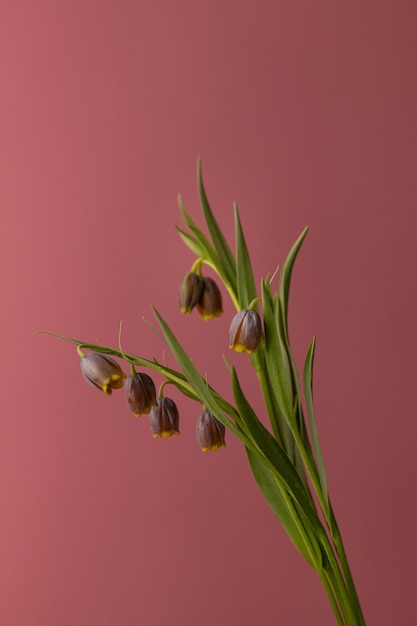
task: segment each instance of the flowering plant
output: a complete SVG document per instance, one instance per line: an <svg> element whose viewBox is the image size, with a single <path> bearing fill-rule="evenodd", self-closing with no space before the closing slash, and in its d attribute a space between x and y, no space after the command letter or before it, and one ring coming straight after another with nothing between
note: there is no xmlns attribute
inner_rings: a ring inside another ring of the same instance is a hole
<svg viewBox="0 0 417 626"><path fill-rule="evenodd" d="M266 428L250 404L241 385L236 368L225 360L230 377L234 400L233 405L224 399L197 370L193 362L159 312L153 308L163 336L178 365L178 370L170 368L155 359L151 360L110 347L89 343L50 333L76 345L81 359L81 371L86 381L108 395L124 387L127 404L136 417L148 413L153 436L166 438L179 433L179 411L173 400L163 394L166 383L174 384L181 393L204 405L197 418L196 431L197 441L203 451L215 451L224 446L226 429L242 442L254 477L262 493L297 549L319 575L329 599L338 624L345 626L359 626L365 624L340 533L328 493L326 474L314 414L312 385L315 339L311 341L300 377L291 349L288 331L288 303L293 266L307 232L307 227L294 244L279 272L279 287L275 293L271 286L277 272L262 279L258 293L237 206L234 207L236 242L235 255L231 250L211 210L205 191L199 161L197 171L198 190L208 234L204 234L186 211L180 198L179 206L187 228L178 228L179 236L198 258L182 280L179 291L179 306L184 314L196 309L205 320L222 315L222 295L217 283L203 274L202 267L208 265L214 270L238 310L229 326L229 347L240 353L247 353L260 384L269 422ZM158 393L149 374L136 372L137 367L157 372L165 378ZM126 375L114 356L129 364L130 373Z"/></svg>

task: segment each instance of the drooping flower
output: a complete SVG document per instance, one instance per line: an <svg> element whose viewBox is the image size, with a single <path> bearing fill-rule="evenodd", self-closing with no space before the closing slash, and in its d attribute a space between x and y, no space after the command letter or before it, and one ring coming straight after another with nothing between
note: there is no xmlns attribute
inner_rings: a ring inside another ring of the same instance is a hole
<svg viewBox="0 0 417 626"><path fill-rule="evenodd" d="M221 447L225 446L225 427L209 410L203 410L197 415L196 430L196 436L198 444L204 452L209 450L216 451Z"/></svg>
<svg viewBox="0 0 417 626"><path fill-rule="evenodd" d="M127 376L125 386L125 394L126 400L131 410L137 418L144 414L148 414L156 403L156 389L152 378L146 374L142 373L137 373Z"/></svg>
<svg viewBox="0 0 417 626"><path fill-rule="evenodd" d="M149 417L152 434L154 438L160 437L165 438L169 437L175 434L179 434L179 413L176 405L170 398L164 397L159 397L156 405L152 407Z"/></svg>
<svg viewBox="0 0 417 626"><path fill-rule="evenodd" d="M107 395L111 396L113 389L119 389L123 387L123 382L126 377L119 364L113 359L110 356L94 352L82 355L80 363L82 374L87 383L96 388L102 391Z"/></svg>
<svg viewBox="0 0 417 626"><path fill-rule="evenodd" d="M221 316L222 312L222 298L221 293L215 281L208 277L202 278L203 284L203 289L197 304L198 311L205 321L212 319L212 318Z"/></svg>
<svg viewBox="0 0 417 626"><path fill-rule="evenodd" d="M179 304L182 313L190 313L200 299L204 286L203 279L197 274L193 272L188 272L183 278L180 284L179 291Z"/></svg>
<svg viewBox="0 0 417 626"><path fill-rule="evenodd" d="M260 316L256 311L249 309L241 310L234 316L229 329L229 347L238 352L247 352L250 354L254 352L261 341L262 335L262 326Z"/></svg>

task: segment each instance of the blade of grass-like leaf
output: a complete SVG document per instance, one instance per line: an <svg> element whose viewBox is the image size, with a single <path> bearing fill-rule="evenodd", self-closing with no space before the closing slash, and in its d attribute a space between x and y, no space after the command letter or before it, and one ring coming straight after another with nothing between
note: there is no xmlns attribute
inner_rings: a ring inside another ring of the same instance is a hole
<svg viewBox="0 0 417 626"><path fill-rule="evenodd" d="M323 456L318 434L314 413L313 396L313 369L315 349L315 338L313 338L309 347L306 358L303 373L304 389L304 393L311 437L322 492L328 507L329 506L327 480Z"/></svg>
<svg viewBox="0 0 417 626"><path fill-rule="evenodd" d="M279 295L283 305L283 326L286 337L288 338L288 324L287 320L288 314L288 305L290 286L292 272L295 260L308 231L308 227L306 227L301 234L291 249L284 264L281 269Z"/></svg>
<svg viewBox="0 0 417 626"><path fill-rule="evenodd" d="M236 293L236 266L234 257L230 248L211 210L206 194L202 179L201 162L199 158L197 165L197 181L200 200L205 220L212 239L212 242L221 263L228 282Z"/></svg>
<svg viewBox="0 0 417 626"><path fill-rule="evenodd" d="M202 249L206 251L207 258L213 262L218 261L218 256L207 238L201 230L192 219L187 212L183 205L181 197L179 195L178 200L180 211L187 226L191 231L194 235L196 239L200 242Z"/></svg>
<svg viewBox="0 0 417 626"><path fill-rule="evenodd" d="M305 428L298 400L298 388L295 388L294 381L298 381L298 375L296 371L294 376L291 367L292 363L288 356L282 335L277 309L279 302L277 296L273 297L269 283L262 282L262 298L265 332L265 350L267 367L272 383L272 390L279 410L278 415L280 427L286 451L295 465L302 480L307 487L307 481L304 464L301 459L305 446ZM307 451L310 446L308 442Z"/></svg>
<svg viewBox="0 0 417 626"><path fill-rule="evenodd" d="M250 433L252 439L267 461L264 465L271 470L281 486L287 490L294 500L311 528L306 531L310 537L311 530L317 540L325 539L325 531L319 519L313 502L309 494L306 490L296 470L287 455L274 438L257 417L245 396L239 382L235 369L232 367L232 385L235 401L241 418ZM312 560L316 568L321 561L321 553L317 544L312 545Z"/></svg>
<svg viewBox="0 0 417 626"><path fill-rule="evenodd" d="M180 228L181 227L175 226L182 240L187 247L198 257L207 258L207 252L198 240L185 231Z"/></svg>
<svg viewBox="0 0 417 626"><path fill-rule="evenodd" d="M282 365L284 369L286 379L288 382L288 386L291 391L292 398L299 395L299 389L298 372L294 360L293 360L286 334L283 328L283 323L282 304L279 298L279 293L277 292L272 299L272 306L277 336L279 342Z"/></svg>
<svg viewBox="0 0 417 626"><path fill-rule="evenodd" d="M315 559L310 555L314 554L316 559L320 553L320 550L314 535L311 532L309 538L304 538L305 530L301 522L295 509L295 505L285 490L276 479L274 475L250 450L246 449L248 458L252 472L260 490L271 508L280 521L288 535L300 553L312 566L316 568ZM311 544L309 547L307 543L314 544L314 549Z"/></svg>
<svg viewBox="0 0 417 626"><path fill-rule="evenodd" d="M288 382L291 388L293 398L295 422L297 429L305 443L308 449L310 446L307 435L301 403L299 399L301 398L298 369L290 347L288 336L284 329L284 321L283 304L279 297L279 293L275 293L273 300L275 319L279 340L281 348L282 360Z"/></svg>
<svg viewBox="0 0 417 626"><path fill-rule="evenodd" d="M256 297L256 289L251 262L240 220L237 204L235 202L234 207L236 249L237 286L238 298L240 309L246 309L249 305Z"/></svg>
<svg viewBox="0 0 417 626"><path fill-rule="evenodd" d="M264 321L265 345L265 352L267 365L273 387L273 392L282 415L285 415L287 420L291 420L293 415L293 405L292 382L284 363L282 352L282 347L279 336L274 309L274 305L270 285L262 281L262 306Z"/></svg>

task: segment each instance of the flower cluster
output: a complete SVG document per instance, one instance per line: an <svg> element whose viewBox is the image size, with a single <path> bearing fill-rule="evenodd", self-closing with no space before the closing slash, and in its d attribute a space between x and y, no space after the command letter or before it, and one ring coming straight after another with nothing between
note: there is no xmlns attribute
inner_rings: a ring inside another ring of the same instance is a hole
<svg viewBox="0 0 417 626"><path fill-rule="evenodd" d="M222 298L221 293L215 281L208 277L204 277L190 270L182 279L179 290L179 304L182 313L190 313L195 306L202 317L206 321L221 316L223 311L222 306Z"/></svg>
<svg viewBox="0 0 417 626"><path fill-rule="evenodd" d="M82 374L87 383L109 395L115 390L125 387L125 397L127 404L137 418L145 414L149 415L150 426L153 437L166 438L179 433L179 411L173 400L162 395L162 390L167 381L161 385L158 396L154 382L148 374L137 372L132 364L129 376L125 374L116 360L109 356L98 352L83 353L80 348ZM222 315L222 296L219 288L213 279L190 270L182 279L179 290L179 304L182 313L190 313L195 307L205 321ZM251 354L255 351L263 336L260 317L255 310L250 308L239 311L233 318L229 330L229 347L237 351ZM216 450L225 446L225 426L209 411L204 407L197 417L196 430L197 442L203 451Z"/></svg>
<svg viewBox="0 0 417 626"><path fill-rule="evenodd" d="M220 290L214 280L191 271L182 278L179 289L179 305L182 313L190 313L195 307L205 321L222 315L222 299ZM262 324L259 315L255 310L250 308L239 311L234 317L229 328L229 347L238 352L247 352L251 354L257 349L262 337Z"/></svg>
<svg viewBox="0 0 417 626"><path fill-rule="evenodd" d="M81 368L82 374L87 383L103 392L107 395L111 395L113 390L122 388L124 383L126 403L137 418L144 414L148 414L152 436L166 438L179 433L179 414L177 406L173 400L162 395L162 390L166 382L161 385L158 399L155 385L152 379L148 374L136 372L132 366L132 373L126 376L117 361L109 356L96 352L90 352L81 356ZM196 432L197 442L203 451L212 450L214 451L225 445L225 427L208 410L202 410L197 417Z"/></svg>

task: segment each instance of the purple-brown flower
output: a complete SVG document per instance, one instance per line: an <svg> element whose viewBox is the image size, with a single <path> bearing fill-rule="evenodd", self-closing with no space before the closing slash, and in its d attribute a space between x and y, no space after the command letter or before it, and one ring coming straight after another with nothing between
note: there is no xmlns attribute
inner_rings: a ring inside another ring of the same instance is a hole
<svg viewBox="0 0 417 626"><path fill-rule="evenodd" d="M179 433L179 413L176 405L170 398L164 397L159 397L156 405L152 407L149 417L152 434L154 438L159 437L166 438Z"/></svg>
<svg viewBox="0 0 417 626"><path fill-rule="evenodd" d="M209 410L203 410L197 415L196 430L196 436L198 444L204 452L209 450L216 451L221 447L225 446L225 427Z"/></svg>
<svg viewBox="0 0 417 626"><path fill-rule="evenodd" d="M193 272L188 272L183 278L180 284L179 291L179 304L182 313L190 313L200 299L204 286L203 279L197 274Z"/></svg>
<svg viewBox="0 0 417 626"><path fill-rule="evenodd" d="M238 352L247 352L250 354L255 351L262 337L262 326L260 318L257 312L251 309L247 309L238 312L234 317L229 328L229 347Z"/></svg>
<svg viewBox="0 0 417 626"><path fill-rule="evenodd" d="M83 355L80 362L82 374L87 383L96 388L102 391L107 395L111 395L113 390L121 388L126 377L119 364L109 356L95 352L91 352Z"/></svg>
<svg viewBox="0 0 417 626"><path fill-rule="evenodd" d="M127 376L125 386L125 394L126 400L130 408L137 418L144 414L148 414L156 403L156 391L154 383L151 377L143 373L135 373L137 374Z"/></svg>
<svg viewBox="0 0 417 626"><path fill-rule="evenodd" d="M205 321L212 319L212 318L221 316L222 312L222 298L221 293L215 281L207 277L202 278L203 284L203 289L197 304L198 311Z"/></svg>

